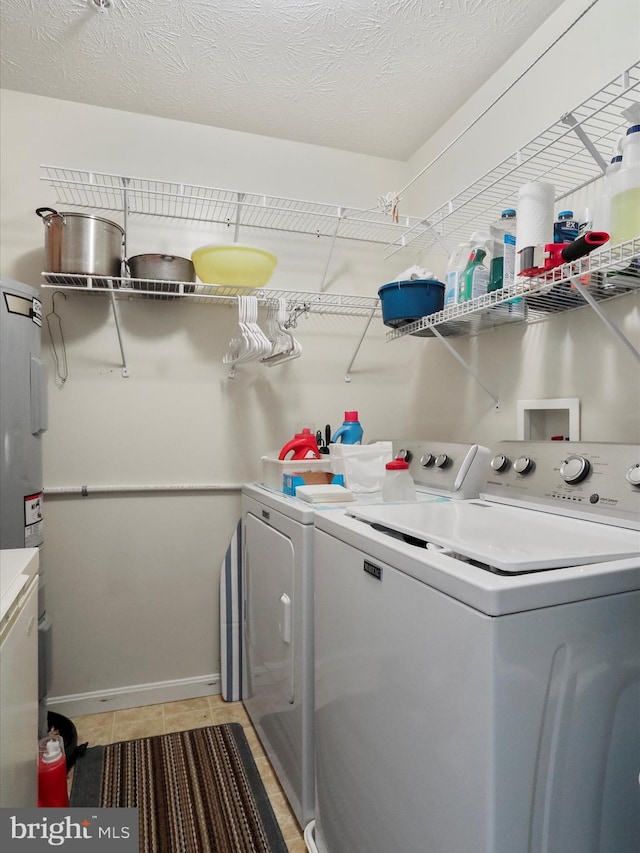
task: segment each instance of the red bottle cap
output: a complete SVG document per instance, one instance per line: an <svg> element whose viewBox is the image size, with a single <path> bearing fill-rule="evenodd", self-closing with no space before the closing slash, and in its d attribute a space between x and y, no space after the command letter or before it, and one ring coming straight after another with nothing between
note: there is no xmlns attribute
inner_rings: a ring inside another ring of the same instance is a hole
<svg viewBox="0 0 640 853"><path fill-rule="evenodd" d="M403 459L398 458L386 463L386 470L405 470L409 468L409 464Z"/></svg>
<svg viewBox="0 0 640 853"><path fill-rule="evenodd" d="M358 411L346 411L344 417L345 422L358 422Z"/></svg>

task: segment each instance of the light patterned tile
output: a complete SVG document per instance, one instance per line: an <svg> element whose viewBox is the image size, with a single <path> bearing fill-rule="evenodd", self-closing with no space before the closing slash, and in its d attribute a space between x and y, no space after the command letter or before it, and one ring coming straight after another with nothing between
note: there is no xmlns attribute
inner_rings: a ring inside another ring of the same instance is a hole
<svg viewBox="0 0 640 853"><path fill-rule="evenodd" d="M160 735L165 733L165 724L162 716L158 717L143 717L139 719L130 719L123 721L116 719L114 730L114 741L116 742L149 737Z"/></svg>
<svg viewBox="0 0 640 853"><path fill-rule="evenodd" d="M163 720L163 704L156 704L115 711L115 722L117 726L123 723L136 722L143 720Z"/></svg>
<svg viewBox="0 0 640 853"><path fill-rule="evenodd" d="M115 719L115 712L111 711L97 714L76 717L73 721L76 727L78 739L78 744L88 742L90 746L107 744L112 742Z"/></svg>
<svg viewBox="0 0 640 853"><path fill-rule="evenodd" d="M302 833L298 838L289 839L285 839L286 844L288 853L307 853L307 848Z"/></svg>
<svg viewBox="0 0 640 853"><path fill-rule="evenodd" d="M251 723L243 707L237 703L231 703L228 707L211 710L211 715L214 725L233 722L237 722L245 726Z"/></svg>
<svg viewBox="0 0 640 853"><path fill-rule="evenodd" d="M189 712L200 711L209 711L209 706L208 697L198 697L187 700L180 700L169 703L165 703L162 707L164 711L165 719L169 717Z"/></svg>
<svg viewBox="0 0 640 853"><path fill-rule="evenodd" d="M177 712L170 711L168 714L165 706L164 732L168 733L182 731L212 725L211 712L207 709L209 708L189 711Z"/></svg>

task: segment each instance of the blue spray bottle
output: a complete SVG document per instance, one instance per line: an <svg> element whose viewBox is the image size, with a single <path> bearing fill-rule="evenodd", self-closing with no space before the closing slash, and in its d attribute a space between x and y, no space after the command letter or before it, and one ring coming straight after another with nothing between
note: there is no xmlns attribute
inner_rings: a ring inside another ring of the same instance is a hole
<svg viewBox="0 0 640 853"><path fill-rule="evenodd" d="M361 444L363 436L363 430L358 418L358 411L346 411L344 417L344 422L340 428L336 431L331 439L332 442L340 442L344 444Z"/></svg>

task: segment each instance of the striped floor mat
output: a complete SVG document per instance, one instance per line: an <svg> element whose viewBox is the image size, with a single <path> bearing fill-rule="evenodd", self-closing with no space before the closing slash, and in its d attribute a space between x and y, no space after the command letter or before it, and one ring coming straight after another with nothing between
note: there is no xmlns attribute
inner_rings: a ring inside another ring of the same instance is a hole
<svg viewBox="0 0 640 853"><path fill-rule="evenodd" d="M286 847L240 723L230 723L90 748L76 763L70 806L135 807L139 809L140 853L286 853Z"/></svg>

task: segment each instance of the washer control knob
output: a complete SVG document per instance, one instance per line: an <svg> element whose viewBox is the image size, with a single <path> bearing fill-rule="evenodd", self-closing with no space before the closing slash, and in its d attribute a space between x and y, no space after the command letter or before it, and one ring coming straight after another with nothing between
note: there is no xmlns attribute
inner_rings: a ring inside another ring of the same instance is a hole
<svg viewBox="0 0 640 853"><path fill-rule="evenodd" d="M449 456L445 453L440 453L442 454L437 455L435 459L435 466L438 468L445 468L449 464L451 460Z"/></svg>
<svg viewBox="0 0 640 853"><path fill-rule="evenodd" d="M534 465L533 461L530 457L526 456L520 456L513 464L513 468L518 474L525 475L529 473L533 470Z"/></svg>
<svg viewBox="0 0 640 853"><path fill-rule="evenodd" d="M591 465L588 459L580 455L569 455L563 462L560 467L560 475L565 482L571 484L576 484L581 482L587 477L591 470Z"/></svg>
<svg viewBox="0 0 640 853"><path fill-rule="evenodd" d="M502 472L508 467L509 463L509 459L502 454L498 454L491 459L490 465L493 470L497 472Z"/></svg>
<svg viewBox="0 0 640 853"><path fill-rule="evenodd" d="M629 483L634 486L640 486L640 464L636 464L627 471L626 478Z"/></svg>
<svg viewBox="0 0 640 853"><path fill-rule="evenodd" d="M397 453L396 457L405 461L408 463L410 463L413 457L413 453L409 450L405 449L402 449Z"/></svg>
<svg viewBox="0 0 640 853"><path fill-rule="evenodd" d="M434 462L434 457L432 453L426 453L421 457L420 462L421 466L425 468L431 466Z"/></svg>

